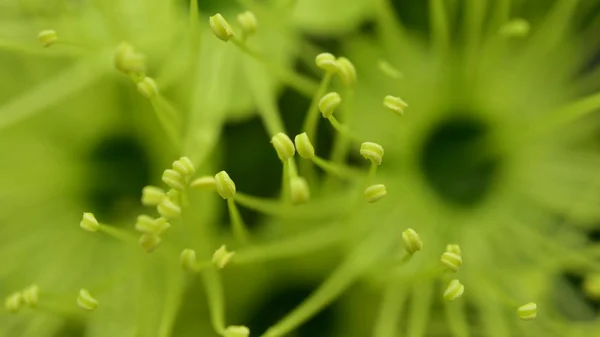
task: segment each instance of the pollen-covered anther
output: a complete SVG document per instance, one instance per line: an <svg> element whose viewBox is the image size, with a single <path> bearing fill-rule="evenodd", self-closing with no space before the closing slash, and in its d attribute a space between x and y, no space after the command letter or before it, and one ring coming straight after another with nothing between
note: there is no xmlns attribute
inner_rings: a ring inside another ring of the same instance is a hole
<svg viewBox="0 0 600 337"><path fill-rule="evenodd" d="M172 226L167 221L167 220L161 217L162 218L155 219L147 215L139 215L135 224L135 228L138 232L152 234L161 235Z"/></svg>
<svg viewBox="0 0 600 337"><path fill-rule="evenodd" d="M387 193L386 186L382 184L377 184L369 186L364 190L364 194L365 200L369 203L373 203L379 200L384 197Z"/></svg>
<svg viewBox="0 0 600 337"><path fill-rule="evenodd" d="M37 305L39 298L40 287L38 285L34 284L22 290L22 299L24 304L30 307L34 307Z"/></svg>
<svg viewBox="0 0 600 337"><path fill-rule="evenodd" d="M174 170L180 173L186 179L192 176L195 172L195 168L193 162L187 157L181 157L181 158L173 162L172 165L173 170Z"/></svg>
<svg viewBox="0 0 600 337"><path fill-rule="evenodd" d="M226 337L247 337L250 335L250 331L247 327L243 326L228 326L225 330L223 336Z"/></svg>
<svg viewBox="0 0 600 337"><path fill-rule="evenodd" d="M182 215L181 214L182 210L181 211L181 206L176 203L170 198L166 197L161 201L157 207L158 212L163 218L168 219L172 219L177 218Z"/></svg>
<svg viewBox="0 0 600 337"><path fill-rule="evenodd" d="M152 99L158 96L159 92L158 86L157 85L155 81L151 78L146 76L138 82L137 81L137 86L138 92L140 92L144 97L148 99Z"/></svg>
<svg viewBox="0 0 600 337"><path fill-rule="evenodd" d="M404 109L408 108L408 104L399 97L389 95L384 97L383 104L384 106L393 112L397 113L399 115L403 115L404 113Z"/></svg>
<svg viewBox="0 0 600 337"><path fill-rule="evenodd" d="M402 232L402 237L403 245L406 251L411 255L421 250L423 245L422 241L420 237L416 231L410 228Z"/></svg>
<svg viewBox="0 0 600 337"><path fill-rule="evenodd" d="M316 56L315 60L315 64L320 68L325 70L328 72L333 73L337 72L338 68L338 64L336 58L333 54L329 53L321 53Z"/></svg>
<svg viewBox="0 0 600 337"><path fill-rule="evenodd" d="M499 33L501 36L508 37L523 38L528 36L531 28L529 22L521 18L517 18L508 22L501 26Z"/></svg>
<svg viewBox="0 0 600 337"><path fill-rule="evenodd" d="M146 59L145 55L136 51L133 46L125 42L121 42L117 47L114 57L114 66L120 71L125 74L141 74L145 73L146 69Z"/></svg>
<svg viewBox="0 0 600 337"><path fill-rule="evenodd" d="M301 157L305 159L312 159L315 155L315 150L306 132L299 134L295 137L294 141L296 150Z"/></svg>
<svg viewBox="0 0 600 337"><path fill-rule="evenodd" d="M159 246L162 241L161 237L159 235L152 233L146 233L141 236L139 240L140 245L145 251L149 253L153 251Z"/></svg>
<svg viewBox="0 0 600 337"><path fill-rule="evenodd" d="M172 188L180 191L185 189L186 185L185 177L179 172L175 170L171 169L166 169L163 173L162 177L162 181L167 185Z"/></svg>
<svg viewBox="0 0 600 337"><path fill-rule="evenodd" d="M205 176L197 178L190 183L190 187L195 189L204 190L202 189L210 190L214 190L216 187L216 180L214 176Z"/></svg>
<svg viewBox="0 0 600 337"><path fill-rule="evenodd" d="M212 262L217 268L221 269L225 267L233 257L236 253L228 251L226 246L222 245L220 248L215 251L212 257Z"/></svg>
<svg viewBox="0 0 600 337"><path fill-rule="evenodd" d="M188 272L193 272L196 270L197 260L197 255L195 251L191 249L185 249L181 252L180 257L180 263L183 269Z"/></svg>
<svg viewBox="0 0 600 337"><path fill-rule="evenodd" d="M441 256L441 261L444 266L449 270L453 272L457 272L462 264L462 260L461 256L451 252L444 252Z"/></svg>
<svg viewBox="0 0 600 337"><path fill-rule="evenodd" d="M294 144L289 137L285 134L280 132L276 134L271 138L271 142L275 149L280 160L282 161L286 161L294 156L295 152L295 148Z"/></svg>
<svg viewBox="0 0 600 337"><path fill-rule="evenodd" d="M523 320L532 320L536 318L537 314L537 304L533 302L531 302L520 306L517 310L517 315Z"/></svg>
<svg viewBox="0 0 600 337"><path fill-rule="evenodd" d="M84 289L81 289L77 298L77 305L81 308L90 311L96 310L99 305L99 302L90 294L88 290Z"/></svg>
<svg viewBox="0 0 600 337"><path fill-rule="evenodd" d="M290 178L290 194L291 200L293 204L298 204L306 202L310 199L310 189L306 180L302 177L296 177Z"/></svg>
<svg viewBox="0 0 600 337"><path fill-rule="evenodd" d="M216 189L218 193L223 199L234 198L236 194L236 188L235 184L226 171L221 171L215 175L215 181Z"/></svg>
<svg viewBox="0 0 600 337"><path fill-rule="evenodd" d="M211 29L216 37L224 41L228 41L233 38L234 34L233 30L230 25L224 17L219 13L217 13L209 18L209 22Z"/></svg>
<svg viewBox="0 0 600 337"><path fill-rule="evenodd" d="M247 36L251 35L255 33L258 27L258 22L256 17L254 13L250 11L246 11L237 15L237 20L241 27L244 32Z"/></svg>
<svg viewBox="0 0 600 337"><path fill-rule="evenodd" d="M343 84L347 86L353 86L356 82L357 77L355 68L351 61L344 57L339 57L336 61L338 70L337 72Z"/></svg>
<svg viewBox="0 0 600 337"><path fill-rule="evenodd" d="M42 45L44 47L48 47L55 43L58 39L57 32L54 30L43 30L39 32L38 36L37 36L39 41Z"/></svg>
<svg viewBox="0 0 600 337"><path fill-rule="evenodd" d="M323 96L319 102L318 106L321 113L324 118L330 118L333 114L335 110L339 107L342 101L341 96L336 92L330 92Z"/></svg>
<svg viewBox="0 0 600 337"><path fill-rule="evenodd" d="M165 191L159 187L153 186L145 186L142 190L142 196L141 201L144 206L155 206L159 204L165 196Z"/></svg>
<svg viewBox="0 0 600 337"><path fill-rule="evenodd" d="M459 245L457 244L448 244L446 247L446 252L454 253L455 254L461 256L461 249Z"/></svg>
<svg viewBox="0 0 600 337"><path fill-rule="evenodd" d="M444 300L449 301L453 301L459 298L463 295L464 291L464 285L461 284L459 280L455 279L451 281L450 282L447 287L443 294L443 296Z"/></svg>
<svg viewBox="0 0 600 337"><path fill-rule="evenodd" d="M17 313L20 308L23 301L21 292L15 292L10 295L6 298L4 303L5 309L12 313Z"/></svg>
<svg viewBox="0 0 600 337"><path fill-rule="evenodd" d="M361 144L360 153L365 159L370 160L373 164L380 165L384 154L384 150L382 146L376 143L372 142L365 142Z"/></svg>
<svg viewBox="0 0 600 337"><path fill-rule="evenodd" d="M80 223L80 227L85 230L91 232L96 232L99 230L100 226L99 222L96 219L93 213L84 213L82 219Z"/></svg>

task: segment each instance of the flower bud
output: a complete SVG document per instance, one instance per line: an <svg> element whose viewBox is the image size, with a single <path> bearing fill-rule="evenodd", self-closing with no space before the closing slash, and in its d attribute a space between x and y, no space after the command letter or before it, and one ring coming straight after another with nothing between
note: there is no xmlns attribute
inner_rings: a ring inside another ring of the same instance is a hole
<svg viewBox="0 0 600 337"><path fill-rule="evenodd" d="M5 309L12 313L16 313L20 309L22 302L22 294L19 292L15 292L7 297L5 300Z"/></svg>
<svg viewBox="0 0 600 337"><path fill-rule="evenodd" d="M310 199L310 190L307 182L304 178L300 177L292 177L290 180L290 190L291 202L294 204L304 203Z"/></svg>
<svg viewBox="0 0 600 337"><path fill-rule="evenodd" d="M337 66L338 70L337 74L338 74L343 84L347 86L353 86L356 82L356 71L354 65L348 59L340 56L337 60Z"/></svg>
<svg viewBox="0 0 600 337"><path fill-rule="evenodd" d="M222 198L226 199L235 197L236 192L236 188L235 184L226 171L221 171L215 175L215 183L217 191Z"/></svg>
<svg viewBox="0 0 600 337"><path fill-rule="evenodd" d="M38 286L34 284L26 288L22 291L22 299L24 303L25 304L30 307L34 307L37 305L39 298L39 293L40 289L39 286Z"/></svg>
<svg viewBox="0 0 600 337"><path fill-rule="evenodd" d="M461 256L461 249L459 245L457 244L448 244L446 248L446 252L454 253L455 254Z"/></svg>
<svg viewBox="0 0 600 337"><path fill-rule="evenodd" d="M164 198L161 202L157 207L158 212L163 218L167 219L171 219L178 218L181 214L182 211L180 206L174 202L171 198Z"/></svg>
<svg viewBox="0 0 600 337"><path fill-rule="evenodd" d="M136 222L135 227L136 231L143 233L160 235L164 233L168 229L172 226L165 220L167 219L161 218L155 219L147 215L139 215Z"/></svg>
<svg viewBox="0 0 600 337"><path fill-rule="evenodd" d="M137 83L137 88L140 93L146 98L148 99L152 99L158 96L159 92L158 87L156 83L152 78L148 77L145 77Z"/></svg>
<svg viewBox="0 0 600 337"><path fill-rule="evenodd" d="M532 302L526 304L521 306L517 309L517 313L519 317L523 320L532 320L536 318L537 314L537 304Z"/></svg>
<svg viewBox="0 0 600 337"><path fill-rule="evenodd" d="M180 262L183 269L188 272L193 272L196 270L197 260L196 253L194 250L190 249L185 249L181 252L180 257Z"/></svg>
<svg viewBox="0 0 600 337"><path fill-rule="evenodd" d="M165 191L159 187L151 186L145 186L142 190L142 196L141 201L144 206L155 206L159 204L165 196Z"/></svg>
<svg viewBox="0 0 600 337"><path fill-rule="evenodd" d="M229 252L224 244L221 247L214 252L212 259L212 263L217 267L220 269L224 268L226 265L231 259L234 256L235 252Z"/></svg>
<svg viewBox="0 0 600 337"><path fill-rule="evenodd" d="M181 174L181 173L175 170L170 169L166 169L163 173L162 178L163 182L166 184L170 187L177 190L184 190L186 186L185 179Z"/></svg>
<svg viewBox="0 0 600 337"><path fill-rule="evenodd" d="M38 35L38 39L40 43L41 43L43 47L48 47L55 43L58 39L57 34L55 30L42 30Z"/></svg>
<svg viewBox="0 0 600 337"><path fill-rule="evenodd" d="M408 107L407 103L402 100L401 98L389 95L385 97L383 101L383 105L393 112L398 113L396 114L402 115L404 114L404 110Z"/></svg>
<svg viewBox="0 0 600 337"><path fill-rule="evenodd" d="M411 255L421 250L422 248L422 241L419 236L418 233L411 228L408 229L402 232L403 245L404 245L406 251Z"/></svg>
<svg viewBox="0 0 600 337"><path fill-rule="evenodd" d="M272 137L271 141L276 151L278 156L281 161L286 161L294 156L295 150L294 144L289 137L285 134L280 132Z"/></svg>
<svg viewBox="0 0 600 337"><path fill-rule="evenodd" d="M254 34L256 31L258 26L257 19L253 12L249 11L244 12L237 15L237 20L245 34L249 36L250 35Z"/></svg>
<svg viewBox="0 0 600 337"><path fill-rule="evenodd" d="M443 265L447 267L450 271L455 272L457 272L459 268L462 264L462 260L461 256L451 252L444 252L441 257L441 261Z"/></svg>
<svg viewBox="0 0 600 337"><path fill-rule="evenodd" d="M302 158L306 159L310 159L314 157L315 155L315 150L306 132L305 132L296 136L294 142L295 142L295 146L298 153Z"/></svg>
<svg viewBox="0 0 600 337"><path fill-rule="evenodd" d="M174 170L180 173L184 178L188 178L194 174L195 173L195 169L193 164L191 160L187 157L182 157L178 160L173 162L172 166Z"/></svg>
<svg viewBox="0 0 600 337"><path fill-rule="evenodd" d="M364 196L366 200L368 203L372 203L377 201L382 198L387 194L387 191L385 185L381 184L376 184L370 186L366 188L364 192Z"/></svg>
<svg viewBox="0 0 600 337"><path fill-rule="evenodd" d="M97 300L91 296L91 295L88 290L84 289L79 290L79 295L77 299L77 303L80 308L91 311L96 310L99 304Z"/></svg>
<svg viewBox="0 0 600 337"><path fill-rule="evenodd" d="M91 232L95 232L99 230L100 226L93 213L84 213L82 219L80 223L80 227L85 230Z"/></svg>
<svg viewBox="0 0 600 337"><path fill-rule="evenodd" d="M201 177L194 180L190 183L190 187L201 190L202 189L214 190L216 187L216 181L214 176L203 176L205 177Z"/></svg>
<svg viewBox="0 0 600 337"><path fill-rule="evenodd" d="M224 333L224 337L247 337L250 335L250 331L247 327L243 326L229 326L225 329Z"/></svg>
<svg viewBox="0 0 600 337"><path fill-rule="evenodd" d="M231 27L224 17L219 13L217 14L209 18L209 22L211 29L215 35L215 36L224 41L228 41L235 35Z"/></svg>
<svg viewBox="0 0 600 337"><path fill-rule="evenodd" d="M529 22L521 18L517 18L510 21L504 24L500 29L499 33L501 36L508 37L523 38L529 36L530 26Z"/></svg>
<svg viewBox="0 0 600 337"><path fill-rule="evenodd" d="M315 61L316 65L320 68L325 70L328 72L333 73L337 71L338 69L338 64L336 60L335 56L330 53L321 53L316 56Z"/></svg>
<svg viewBox="0 0 600 337"><path fill-rule="evenodd" d="M447 301L453 301L462 296L464 292L464 287L460 282L459 280L455 279L450 282L445 291L443 295L443 298Z"/></svg>
<svg viewBox="0 0 600 337"><path fill-rule="evenodd" d="M321 113L324 118L328 118L332 116L336 108L338 108L342 101L341 97L338 93L334 92L330 92L322 97L318 105Z"/></svg>
<svg viewBox="0 0 600 337"><path fill-rule="evenodd" d="M145 251L149 253L156 249L160 244L162 241L161 237L159 235L150 233L146 233L141 236L139 240L139 243Z"/></svg>
<svg viewBox="0 0 600 337"><path fill-rule="evenodd" d="M365 142L361 144L360 153L365 159L370 160L373 164L380 165L382 161L382 159L384 152L383 148L379 144L371 142Z"/></svg>
<svg viewBox="0 0 600 337"><path fill-rule="evenodd" d="M123 42L117 48L114 57L114 65L117 69L125 74L141 74L145 73L146 69L145 55L142 54L135 51L134 47L127 43Z"/></svg>

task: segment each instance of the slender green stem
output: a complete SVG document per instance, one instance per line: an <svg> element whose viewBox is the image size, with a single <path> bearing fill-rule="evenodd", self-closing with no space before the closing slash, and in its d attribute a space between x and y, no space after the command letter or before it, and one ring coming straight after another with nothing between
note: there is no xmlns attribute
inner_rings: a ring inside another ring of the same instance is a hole
<svg viewBox="0 0 600 337"><path fill-rule="evenodd" d="M262 63L275 75L283 82L297 90L300 93L310 98L317 89L318 91L318 85L312 80L274 63L267 59L264 55L249 48L245 42L235 39L230 40L242 51L253 58Z"/></svg>
<svg viewBox="0 0 600 337"><path fill-rule="evenodd" d="M232 231L234 236L239 242L243 244L247 244L249 240L249 234L247 229L245 225L233 198L228 198L227 203L229 211L230 218L232 226Z"/></svg>
<svg viewBox="0 0 600 337"><path fill-rule="evenodd" d="M359 139L354 137L351 133L349 129L345 129L347 130L347 137L336 137L334 144L333 152L331 158L332 162L340 164L345 162L351 144L350 140L357 142L363 142ZM342 119L345 124L344 127L347 128L346 125L352 125L353 114L354 98L355 94L352 88L346 89L344 97L346 98L342 105L342 109L341 109L340 114L342 114L343 119Z"/></svg>
<svg viewBox="0 0 600 337"><path fill-rule="evenodd" d="M320 100L326 93L329 87L333 74L332 72L326 72L323 77L320 84L318 89L313 97L304 121L302 129L306 133L313 143L313 146L317 142L316 135L318 126L318 122L320 119L320 114L318 105Z"/></svg>
<svg viewBox="0 0 600 337"><path fill-rule="evenodd" d="M167 337L171 336L174 323L182 302L182 298L188 284L181 284L174 282L175 277L180 277L179 274L173 273L166 273L169 289L166 293L165 303L158 331L158 337Z"/></svg>
<svg viewBox="0 0 600 337"><path fill-rule="evenodd" d="M336 175L341 178L350 179L357 177L358 173L345 166L330 162L322 158L316 156L311 159L314 164L322 169L328 173Z"/></svg>
<svg viewBox="0 0 600 337"><path fill-rule="evenodd" d="M106 225L102 224L100 224L99 231L108 235L116 239L124 242L137 244L137 241L133 235L133 233L128 232L121 229Z"/></svg>
<svg viewBox="0 0 600 337"><path fill-rule="evenodd" d="M158 119L166 134L169 139L175 148L178 149L181 147L180 130L181 121L180 118L180 113L163 97L160 95L150 100Z"/></svg>
<svg viewBox="0 0 600 337"><path fill-rule="evenodd" d="M373 337L393 337L398 335L398 322L400 319L407 298L407 294L406 290L394 283L390 283L386 287L384 291L375 324L373 331Z"/></svg>
<svg viewBox="0 0 600 337"><path fill-rule="evenodd" d="M466 319L464 309L464 305L463 301L458 300L458 301L448 303L448 302L445 303L445 307L446 321L448 325L450 334L455 337L470 337L469 325Z"/></svg>
<svg viewBox="0 0 600 337"><path fill-rule="evenodd" d="M536 135L543 134L554 131L558 131L562 127L567 124L587 116L592 113L600 110L600 92L598 92L574 102L552 113L534 126L527 134Z"/></svg>
<svg viewBox="0 0 600 337"><path fill-rule="evenodd" d="M470 51L474 50L479 44L483 29L483 25L485 17L486 6L487 2L479 0L467 0L466 11L466 17L464 21L465 27L464 26L465 31L467 44L466 44Z"/></svg>
<svg viewBox="0 0 600 337"><path fill-rule="evenodd" d="M434 49L443 56L448 51L450 36L447 17L444 3L447 1L441 0L429 0L431 30L433 33L433 41Z"/></svg>
<svg viewBox="0 0 600 337"><path fill-rule="evenodd" d="M502 25L503 25L509 21L510 17L511 8L511 4L512 0L496 0L496 8L493 12L490 25L492 30L492 34L496 34Z"/></svg>
<svg viewBox="0 0 600 337"><path fill-rule="evenodd" d="M342 135L347 138L355 141L360 142L360 139L359 139L353 135L347 126L341 123L332 115L333 116L328 117L328 119L335 130L339 132Z"/></svg>
<svg viewBox="0 0 600 337"><path fill-rule="evenodd" d="M224 293L221 279L217 270L213 269L210 269L201 274L207 298L208 298L208 304L213 328L217 334L222 335L225 329L225 312Z"/></svg>
<svg viewBox="0 0 600 337"><path fill-rule="evenodd" d="M265 199L252 196L237 192L235 198L236 202L244 207L258 211L265 214L288 218L313 219L320 219L337 216L343 214L348 211L349 207L346 198L337 202L320 201L320 204L310 204L296 205L292 206L278 199Z"/></svg>
<svg viewBox="0 0 600 337"><path fill-rule="evenodd" d="M283 161L285 162L282 162L283 168L282 180L281 185L282 195L281 193L281 198L284 202L289 203L290 201L290 187L288 181L289 183L290 171L289 164L287 161Z"/></svg>
<svg viewBox="0 0 600 337"><path fill-rule="evenodd" d="M418 281L413 286L412 295L408 312L406 335L408 337L420 337L425 336L427 326L429 321L434 287L431 281Z"/></svg>

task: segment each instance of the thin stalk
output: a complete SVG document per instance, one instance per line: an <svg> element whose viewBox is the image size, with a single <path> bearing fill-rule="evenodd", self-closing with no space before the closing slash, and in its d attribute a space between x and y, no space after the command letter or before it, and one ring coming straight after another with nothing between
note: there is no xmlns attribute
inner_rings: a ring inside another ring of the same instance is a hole
<svg viewBox="0 0 600 337"><path fill-rule="evenodd" d="M228 198L227 202L230 218L232 226L232 232L237 241L243 244L247 244L249 240L249 234L237 207L234 198Z"/></svg>

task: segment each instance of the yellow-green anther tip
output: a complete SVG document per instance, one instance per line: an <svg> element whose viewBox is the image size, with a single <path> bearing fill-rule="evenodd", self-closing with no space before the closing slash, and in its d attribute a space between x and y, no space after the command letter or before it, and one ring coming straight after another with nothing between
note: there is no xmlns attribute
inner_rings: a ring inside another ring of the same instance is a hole
<svg viewBox="0 0 600 337"><path fill-rule="evenodd" d="M354 66L351 61L344 57L339 57L336 61L338 70L337 73L341 80L344 85L349 86L353 86L356 82L356 71Z"/></svg>
<svg viewBox="0 0 600 337"><path fill-rule="evenodd" d="M165 191L159 187L153 186L145 186L142 190L142 196L141 201L144 206L157 206L162 200L165 196Z"/></svg>
<svg viewBox="0 0 600 337"><path fill-rule="evenodd" d="M530 26L529 22L525 20L520 18L516 18L508 22L501 26L499 33L501 36L508 37L514 37L519 38L528 37L530 30Z"/></svg>
<svg viewBox="0 0 600 337"><path fill-rule="evenodd" d="M78 296L77 301L77 305L81 308L90 311L97 309L99 302L90 294L88 290L84 289L81 289Z"/></svg>
<svg viewBox="0 0 600 337"><path fill-rule="evenodd" d="M315 150L306 132L296 135L294 141L296 150L301 157L305 159L312 159L315 155Z"/></svg>
<svg viewBox="0 0 600 337"><path fill-rule="evenodd" d="M417 232L411 228L410 228L402 232L402 237L403 245L406 251L411 255L421 250L423 244L421 239Z"/></svg>
<svg viewBox="0 0 600 337"><path fill-rule="evenodd" d="M114 66L120 71L126 74L143 74L146 68L145 55L135 51L134 47L129 44L125 42L120 43L115 52L114 59Z"/></svg>
<svg viewBox="0 0 600 337"><path fill-rule="evenodd" d="M289 137L285 134L280 132L276 134L272 137L271 142L275 149L280 160L282 161L286 161L294 156L295 152L295 148L294 144Z"/></svg>
<svg viewBox="0 0 600 337"><path fill-rule="evenodd" d="M197 256L195 251L191 249L185 249L181 252L180 257L180 263L183 269L188 272L191 272L195 271L197 262Z"/></svg>
<svg viewBox="0 0 600 337"><path fill-rule="evenodd" d="M235 35L231 27L225 18L219 13L217 13L209 18L209 22L211 29L216 37L224 41L228 41Z"/></svg>
<svg viewBox="0 0 600 337"><path fill-rule="evenodd" d="M153 251L159 246L162 241L161 237L159 235L152 233L146 233L141 236L139 240L140 245L145 251L149 253Z"/></svg>
<svg viewBox="0 0 600 337"><path fill-rule="evenodd" d="M443 265L453 272L457 272L462 264L462 259L460 255L450 252L444 252L441 257L441 261Z"/></svg>
<svg viewBox="0 0 600 337"><path fill-rule="evenodd" d="M173 162L172 165L173 170L174 170L180 173L180 175L186 179L189 179L195 172L195 168L191 160L187 157L181 157L181 158Z"/></svg>
<svg viewBox="0 0 600 337"><path fill-rule="evenodd" d="M246 11L237 15L237 20L240 25L247 36L255 33L257 29L258 25L258 22L256 17L254 13L250 11Z"/></svg>
<svg viewBox="0 0 600 337"><path fill-rule="evenodd" d="M292 177L290 180L290 194L291 200L293 204L298 204L306 202L310 199L310 189L306 180L302 177Z"/></svg>
<svg viewBox="0 0 600 337"><path fill-rule="evenodd" d="M216 189L219 195L224 199L232 198L235 197L236 192L236 188L235 184L226 171L221 171L215 175L215 181Z"/></svg>
<svg viewBox="0 0 600 337"><path fill-rule="evenodd" d="M324 118L328 118L332 116L336 108L338 108L342 101L341 96L336 92L330 92L323 96L320 100L318 104L319 109L321 113Z"/></svg>
<svg viewBox="0 0 600 337"><path fill-rule="evenodd" d="M139 215L135 225L135 229L139 232L143 233L161 235L172 226L165 220L167 219L161 218L155 219L147 215Z"/></svg>
<svg viewBox="0 0 600 337"><path fill-rule="evenodd" d="M100 225L96 219L93 213L84 213L82 219L80 223L80 227L85 230L91 232L97 232L100 227Z"/></svg>
<svg viewBox="0 0 600 337"><path fill-rule="evenodd" d="M225 267L233 257L235 253L236 252L230 252L228 251L226 246L222 245L220 248L215 251L212 257L212 262L217 268L221 269Z"/></svg>
<svg viewBox="0 0 600 337"><path fill-rule="evenodd" d="M318 67L327 71L328 72L333 73L337 72L338 68L338 64L336 58L333 54L329 53L320 53L322 54L318 54L315 58L315 63Z"/></svg>
<svg viewBox="0 0 600 337"><path fill-rule="evenodd" d="M186 182L184 176L179 172L175 170L171 169L166 169L163 173L162 177L162 181L167 185L172 188L178 190L184 190L186 186Z"/></svg>
<svg viewBox="0 0 600 337"><path fill-rule="evenodd" d="M37 35L39 41L42 45L44 47L48 47L55 43L56 42L58 38L57 33L55 30L44 30L40 32L39 31L38 37Z"/></svg>
<svg viewBox="0 0 600 337"><path fill-rule="evenodd" d="M404 113L404 109L408 108L408 104L401 99L401 98L389 95L384 97L383 104L384 106L393 112L399 115L403 115Z"/></svg>
<svg viewBox="0 0 600 337"><path fill-rule="evenodd" d="M21 292L16 292L6 297L4 305L6 310L12 313L16 313L20 309L22 302L23 301Z"/></svg>
<svg viewBox="0 0 600 337"><path fill-rule="evenodd" d="M360 151L361 156L375 164L380 166L384 154L384 150L382 146L376 143L370 142L365 142L361 144Z"/></svg>
<svg viewBox="0 0 600 337"><path fill-rule="evenodd" d="M453 301L459 298L463 295L464 291L464 287L460 282L459 280L455 279L451 281L450 282L447 287L443 294L443 296L444 300L449 301Z"/></svg>
<svg viewBox="0 0 600 337"><path fill-rule="evenodd" d="M368 187L364 190L364 194L365 200L369 203L373 203L379 200L384 197L387 193L387 191L385 185L381 184L376 184Z"/></svg>
<svg viewBox="0 0 600 337"><path fill-rule="evenodd" d="M214 176L204 176L198 178L194 180L190 183L190 187L196 189L202 190L203 189L212 190L216 188L216 180Z"/></svg>
<svg viewBox="0 0 600 337"><path fill-rule="evenodd" d="M250 335L250 331L247 327L243 326L228 326L225 330L223 336L226 337L247 337Z"/></svg>
<svg viewBox="0 0 600 337"><path fill-rule="evenodd" d="M517 315L523 320L532 320L536 318L537 314L537 304L533 302L531 302L520 306L517 310Z"/></svg>
<svg viewBox="0 0 600 337"><path fill-rule="evenodd" d="M457 244L448 244L446 247L446 252L454 253L455 254L461 256L461 249L459 245Z"/></svg>
<svg viewBox="0 0 600 337"><path fill-rule="evenodd" d="M156 83L152 78L148 77L144 77L142 80L137 83L137 88L140 94L141 93L145 98L149 99L152 99L158 96L159 92L158 87Z"/></svg>
<svg viewBox="0 0 600 337"><path fill-rule="evenodd" d="M39 294L40 290L39 286L34 284L26 288L22 291L22 299L24 304L31 307L35 307L37 305L39 298Z"/></svg>
<svg viewBox="0 0 600 337"><path fill-rule="evenodd" d="M159 204L157 207L158 214L159 213L163 218L167 219L171 219L178 218L181 214L182 211L180 206L176 203L170 198L163 198L163 199Z"/></svg>

